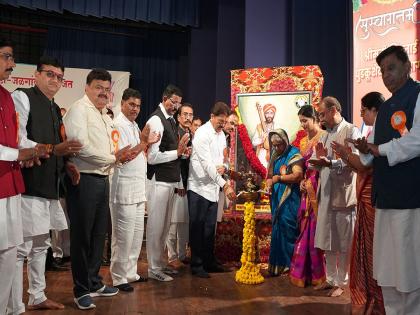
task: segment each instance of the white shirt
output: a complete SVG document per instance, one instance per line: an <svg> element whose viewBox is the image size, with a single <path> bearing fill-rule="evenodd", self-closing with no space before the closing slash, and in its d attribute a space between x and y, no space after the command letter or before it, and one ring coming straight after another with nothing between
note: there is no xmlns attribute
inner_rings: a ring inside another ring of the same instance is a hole
<svg viewBox="0 0 420 315"><path fill-rule="evenodd" d="M37 143L27 139L27 135L26 126L29 112L30 108L29 104L29 100L27 96L24 92L20 91L16 91L11 94L15 107L16 112L19 113L19 124L18 128L19 136L19 148L31 148L35 147ZM17 161L19 153L19 149L8 147L0 144L0 161Z"/></svg>
<svg viewBox="0 0 420 315"><path fill-rule="evenodd" d="M0 144L0 161L16 161L18 158L19 153L19 149L17 149L5 146Z"/></svg>
<svg viewBox="0 0 420 315"><path fill-rule="evenodd" d="M192 153L190 161L188 184L188 189L198 194L212 202L218 202L220 187L224 186L226 182L223 178L217 171L216 166L223 165L223 151L226 146L226 140L223 131L216 132L209 120L208 122L196 130L192 143Z"/></svg>
<svg viewBox="0 0 420 315"><path fill-rule="evenodd" d="M19 131L20 143L23 147L32 148L36 146L37 142L32 141L27 138L27 130L26 128L29 116L30 110L30 103L27 94L19 90L15 90L11 95L13 99L15 106L16 112L20 113L19 114Z"/></svg>
<svg viewBox="0 0 420 315"><path fill-rule="evenodd" d="M158 164L170 162L178 159L178 154L176 149L174 150L161 152L159 148L161 141L162 137L159 141L153 144L149 148L147 158L148 163L153 165ZM157 115L152 115L147 122L150 127L150 132L156 132L163 136L164 127L161 120ZM168 115L162 103L160 103L159 107L166 119L173 116Z"/></svg>
<svg viewBox="0 0 420 315"><path fill-rule="evenodd" d="M109 175L116 160L114 155L115 147L111 138L111 134L113 130L113 123L111 119L106 113L105 107L101 113L93 104L85 94L84 96L72 105L63 119L66 133L68 139L74 139L80 141L83 146L79 154L70 160L76 165L81 173L93 173L103 175Z"/></svg>
<svg viewBox="0 0 420 315"><path fill-rule="evenodd" d="M111 183L111 201L115 203L126 204L132 204L146 201L146 173L147 167L146 158L144 152L141 152L135 159L121 166L115 168ZM120 135L119 143L119 147L123 148L128 145L134 147L140 143L140 138L139 134L140 130L136 122L132 122L126 118L126 117L121 111L114 121L115 126Z"/></svg>
<svg viewBox="0 0 420 315"><path fill-rule="evenodd" d="M416 157L420 156L420 93L416 102L412 127L404 136L392 140L386 143L379 145L378 148L380 156L387 156L389 166L393 166L399 163L403 163ZM362 158L361 160L363 164L367 166L372 164L373 158L372 154L361 154ZM374 139L376 120L368 140L369 143L373 143Z"/></svg>

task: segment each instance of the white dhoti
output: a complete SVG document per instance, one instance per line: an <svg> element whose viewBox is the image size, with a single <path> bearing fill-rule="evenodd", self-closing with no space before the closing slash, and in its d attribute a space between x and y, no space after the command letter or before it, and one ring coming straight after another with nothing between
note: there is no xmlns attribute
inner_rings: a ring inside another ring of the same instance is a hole
<svg viewBox="0 0 420 315"><path fill-rule="evenodd" d="M140 278L137 272L137 263L141 251L144 229L145 201L133 204L122 204L112 203L111 208L112 230L111 260L110 271L114 286L136 281Z"/></svg>
<svg viewBox="0 0 420 315"><path fill-rule="evenodd" d="M67 229L67 222L62 208L58 200L52 200L43 198L28 196L22 196L22 202L21 206L23 227L24 243L18 246L17 252L16 271L8 304L9 311L13 314L19 314L25 311L25 307L22 301L23 287L23 263L26 256L28 260L27 265L28 282L29 286L28 290L29 296L29 305L35 305L41 303L47 299L44 292L46 286L45 277L45 265L47 250L50 245L49 229L55 229L60 230Z"/></svg>
<svg viewBox="0 0 420 315"><path fill-rule="evenodd" d="M21 195L18 195L0 199L0 281L1 285L0 296L0 314L5 314L9 297L10 295L12 284L16 270L16 266L17 246L23 242L21 211Z"/></svg>
<svg viewBox="0 0 420 315"><path fill-rule="evenodd" d="M346 285L348 281L348 273L350 258L349 253L353 236L354 225L355 221L355 213L354 208L350 210L332 210L329 212L330 220L330 245L326 248L321 248L325 250L326 262L326 272L327 280L331 285L342 287Z"/></svg>
<svg viewBox="0 0 420 315"><path fill-rule="evenodd" d="M169 230L167 243L168 251L168 261L171 262L177 260L177 259L183 261L186 257L186 250L189 238L189 221L188 204L188 200L186 195L182 197L175 193L172 200L172 211L171 222Z"/></svg>
<svg viewBox="0 0 420 315"><path fill-rule="evenodd" d="M165 256L165 250L172 214L171 201L174 195L175 188L178 188L178 182L170 183L155 181L153 176L153 180L148 181L148 187L147 191L148 195L147 212L148 213L146 231L146 245L148 261L148 267L149 271L160 271L168 265Z"/></svg>
<svg viewBox="0 0 420 315"><path fill-rule="evenodd" d="M65 199L60 199L60 203L64 211L65 216L68 227L69 228L61 231L57 230L51 230L51 246L54 258L61 258L70 256L70 227L68 215L66 206Z"/></svg>
<svg viewBox="0 0 420 315"><path fill-rule="evenodd" d="M420 314L420 257L418 254L420 251L420 209L376 209L375 220L373 250L373 276L382 288L385 309L387 314Z"/></svg>

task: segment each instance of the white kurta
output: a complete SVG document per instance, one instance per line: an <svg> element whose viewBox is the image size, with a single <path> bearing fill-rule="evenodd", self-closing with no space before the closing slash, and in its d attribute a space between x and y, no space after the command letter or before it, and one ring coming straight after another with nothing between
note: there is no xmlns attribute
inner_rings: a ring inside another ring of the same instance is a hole
<svg viewBox="0 0 420 315"><path fill-rule="evenodd" d="M110 197L111 201L112 237L112 250L110 270L114 285L119 285L138 280L140 277L137 272L137 263L140 253L142 244L144 229L144 220L146 196L146 157L142 151L135 159L121 166L115 168L111 182L111 192ZM114 120L115 125L120 135L118 146L122 148L128 145L134 147L140 143L140 139L139 134L140 130L136 122L129 121L122 112Z"/></svg>
<svg viewBox="0 0 420 315"><path fill-rule="evenodd" d="M356 203L355 188L356 174L340 159L336 159L331 147L331 142L336 141L343 144L345 138L349 138L356 139L360 137L360 133L358 129L354 127L350 127L347 122L343 119L339 124L322 136L320 140L328 150L328 157L332 162L332 168L324 167L320 170L318 197L319 206L315 239L315 247L325 250L347 252L353 233L353 220L346 221L342 219L346 215L339 215L333 211L338 210L341 212L350 212L354 211ZM337 179L340 183L337 187ZM316 156L314 151L313 159Z"/></svg>
<svg viewBox="0 0 420 315"><path fill-rule="evenodd" d="M172 212L171 223L187 223L187 225L189 221L188 204L188 200L186 194L185 196L181 196L178 194L174 194L172 201Z"/></svg>
<svg viewBox="0 0 420 315"><path fill-rule="evenodd" d="M38 197L22 195L22 213L23 231L24 237L30 237L44 234L48 234L50 230L55 230L60 231L68 228L66 218L62 207L59 200L49 199Z"/></svg>
<svg viewBox="0 0 420 315"><path fill-rule="evenodd" d="M22 225L21 210L21 195L17 195L12 197L4 198L0 199L0 251L16 246L23 243Z"/></svg>
<svg viewBox="0 0 420 315"><path fill-rule="evenodd" d="M268 154L267 150L263 147L264 143L264 141L267 137L270 131L280 128L280 127L274 124L274 120L273 122L270 126L266 125L266 133L264 134L259 132L259 129L262 130L261 124L258 124L255 130L254 134L252 138L252 145L255 147L261 145L257 156L263 166L266 168L268 167L267 154Z"/></svg>
<svg viewBox="0 0 420 315"><path fill-rule="evenodd" d="M22 195L22 208L23 230L24 237L34 236L49 233L50 228L58 231L67 229L67 221L63 210L58 200ZM26 128L30 113L30 104L28 96L24 92L17 90L11 94L15 104L16 110L19 114L19 136L21 145L28 147L34 147L37 143L27 138L27 130Z"/></svg>
<svg viewBox="0 0 420 315"><path fill-rule="evenodd" d="M413 292L420 288L420 256L417 254L420 249L420 209L376 209L373 249L373 276L378 282L379 286L393 287L400 292ZM416 103L412 127L409 132L400 138L394 139L387 143L379 145L379 152L381 156L386 156L390 166L402 163L416 157L420 156L420 97L418 97ZM375 125L371 135L374 140L375 129ZM372 160L365 156L367 162Z"/></svg>
<svg viewBox="0 0 420 315"><path fill-rule="evenodd" d="M132 204L146 201L146 176L147 164L144 152L141 152L135 159L121 166L114 168L114 173L111 182L111 193L110 197L112 203L127 204ZM130 122L122 112L115 118L114 123L120 134L120 138L117 145L122 148L128 145L135 146L140 143L139 134L140 130L136 122Z"/></svg>
<svg viewBox="0 0 420 315"><path fill-rule="evenodd" d="M155 176L147 182L147 197L148 201L147 206L148 217L146 229L147 247L148 267L149 271L158 272L162 270L166 265L166 261L163 257L165 256L165 245L167 240L172 214L172 209L171 204L175 188L182 188L182 182L175 183L156 181ZM162 152L159 147L161 143L161 139L158 142L151 145L149 149L147 159L148 163L154 165L173 161L178 159L178 154L176 149ZM150 127L150 132L158 132L163 136L164 128L160 118L154 114L147 123ZM161 103L159 106L166 120L170 117Z"/></svg>

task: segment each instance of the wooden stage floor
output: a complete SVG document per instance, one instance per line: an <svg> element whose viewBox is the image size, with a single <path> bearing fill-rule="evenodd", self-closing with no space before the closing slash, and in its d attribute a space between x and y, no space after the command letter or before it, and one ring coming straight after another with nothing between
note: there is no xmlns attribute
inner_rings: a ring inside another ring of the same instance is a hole
<svg viewBox="0 0 420 315"><path fill-rule="evenodd" d="M102 298L94 298L96 309L85 311L78 310L73 301L71 272L47 272L47 296L64 304L66 308L61 311L36 311L24 313L30 315L62 315L85 314L105 315L164 314L218 314L234 315L238 314L291 315L333 315L350 314L351 310L348 290L339 298L326 297L327 291L321 292L314 291L311 287L303 289L290 285L287 277L269 278L262 284L253 286L237 284L234 280L234 269L230 272L215 274L209 279L201 279L191 276L188 267L175 276L174 281L167 283L150 280L145 283L136 283L134 292L128 293L120 293L114 297ZM101 273L104 277L105 283L111 283L108 267L103 267ZM24 303L28 300L26 271L24 277ZM142 275L146 275L147 265L144 261L140 261L139 266Z"/></svg>

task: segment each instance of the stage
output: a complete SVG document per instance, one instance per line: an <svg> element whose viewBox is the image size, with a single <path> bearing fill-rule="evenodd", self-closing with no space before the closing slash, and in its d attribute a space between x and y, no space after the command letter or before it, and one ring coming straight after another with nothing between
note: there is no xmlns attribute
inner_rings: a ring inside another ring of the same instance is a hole
<svg viewBox="0 0 420 315"><path fill-rule="evenodd" d="M232 268L230 272L215 274L211 274L211 279L204 279L193 277L189 271L189 267L185 267L178 275L174 276L174 281L166 283L151 280L147 282L134 284L134 293L120 293L116 296L93 298L96 309L85 311L78 310L73 301L71 272L46 272L47 284L46 293L48 297L65 305L65 310L24 312L29 315L74 315L78 314L121 315L148 314L158 315L177 314L207 314L228 315L237 314L294 315L317 314L327 315L350 314L350 300L348 290L340 297L336 298L326 297L328 291L315 291L310 287L304 289L292 286L287 277L267 278L265 282L259 285L244 285L234 282L234 273L237 268ZM144 255L138 263L141 274L146 275L147 265ZM101 267L101 274L107 284L111 283L108 267ZM26 266L24 267L24 303L28 301L27 287Z"/></svg>

